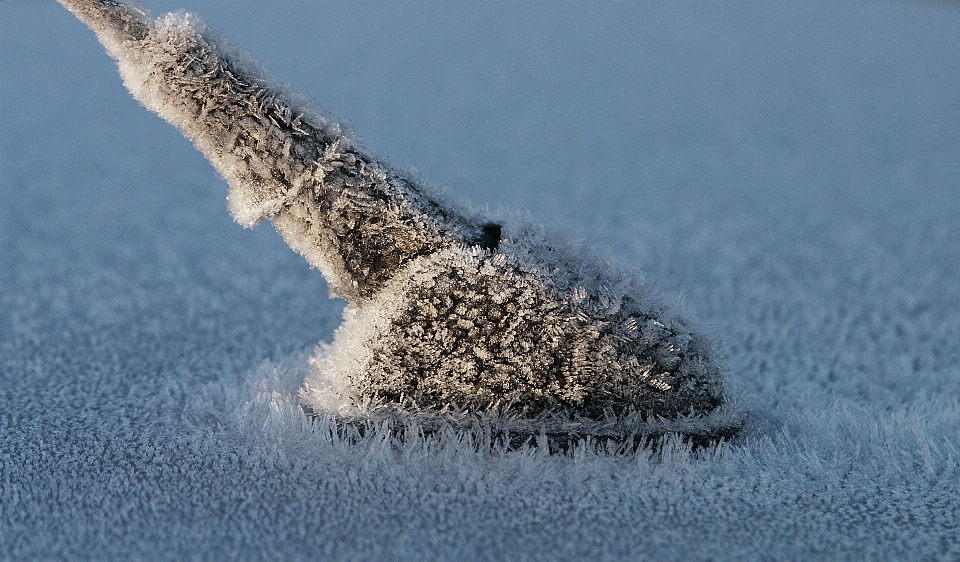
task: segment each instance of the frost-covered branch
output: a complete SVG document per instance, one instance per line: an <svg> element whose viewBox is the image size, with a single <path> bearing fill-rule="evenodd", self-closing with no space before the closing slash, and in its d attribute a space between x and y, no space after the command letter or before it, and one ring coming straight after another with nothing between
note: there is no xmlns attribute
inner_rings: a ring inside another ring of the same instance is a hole
<svg viewBox="0 0 960 562"><path fill-rule="evenodd" d="M514 431L602 435L672 431L705 436L729 435L740 424L736 413L723 402L722 369L708 340L662 303L653 290L611 265L521 219L495 222L449 200L365 150L356 138L310 100L279 85L265 68L192 14L176 13L153 20L148 11L133 0L60 0L64 5L92 28L118 65L126 86L141 103L174 125L200 149L229 183L228 206L236 221L248 227L268 217L290 246L321 270L333 292L350 303L333 342L317 355L301 396L311 410L345 418L398 417L431 424L496 418Z"/></svg>
<svg viewBox="0 0 960 562"><path fill-rule="evenodd" d="M110 54L117 59L126 86L141 103L174 125L199 148L231 186L228 200L231 213L241 225L250 226L269 216L289 244L323 272L335 293L353 302L369 297L413 259L455 244L483 243L489 236L476 216L468 217L358 147L356 138L318 110L311 100L279 86L271 74L248 54L235 47L193 14L169 14L153 22L147 9L132 1L64 1L63 4L94 29Z"/></svg>

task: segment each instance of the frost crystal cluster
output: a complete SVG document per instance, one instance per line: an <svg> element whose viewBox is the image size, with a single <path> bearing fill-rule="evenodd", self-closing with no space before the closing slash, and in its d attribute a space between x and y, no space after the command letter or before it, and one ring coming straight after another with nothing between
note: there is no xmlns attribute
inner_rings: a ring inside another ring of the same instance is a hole
<svg viewBox="0 0 960 562"><path fill-rule="evenodd" d="M402 420L428 428L448 424L470 426L485 420L517 434L618 437L669 432L709 438L733 434L739 425L739 415L723 401L722 368L709 341L662 303L655 291L606 262L520 217L496 222L450 200L430 186L386 164L309 99L278 85L266 69L191 13L173 13L154 20L146 9L132 0L60 0L94 31L118 65L126 86L140 102L175 126L200 149L229 183L228 206L236 221L249 227L268 217L290 246L323 272L333 294L348 301L344 322L330 345L322 345L301 392L303 405L312 412L345 420Z"/></svg>

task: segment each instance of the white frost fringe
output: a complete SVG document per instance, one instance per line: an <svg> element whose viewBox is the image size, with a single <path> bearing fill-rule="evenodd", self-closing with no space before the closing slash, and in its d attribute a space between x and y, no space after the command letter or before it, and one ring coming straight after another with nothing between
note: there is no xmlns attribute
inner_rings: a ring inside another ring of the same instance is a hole
<svg viewBox="0 0 960 562"><path fill-rule="evenodd" d="M734 434L742 418L723 396L723 368L710 341L634 274L626 272L517 215L492 219L449 200L431 186L391 167L309 99L280 85L262 65L190 13L173 13L155 20L134 0L60 0L97 33L135 99L181 130L229 183L228 208L239 224L249 227L268 217L290 246L323 272L333 294L348 300L344 321L331 344L321 346L300 393L305 408L318 415L359 423L388 419L429 429L491 427L516 435L624 437L672 433L710 440Z"/></svg>

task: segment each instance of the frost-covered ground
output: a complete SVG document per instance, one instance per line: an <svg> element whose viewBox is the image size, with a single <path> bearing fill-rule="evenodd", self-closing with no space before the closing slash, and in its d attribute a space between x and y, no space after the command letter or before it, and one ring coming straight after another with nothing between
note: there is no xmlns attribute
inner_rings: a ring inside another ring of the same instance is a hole
<svg viewBox="0 0 960 562"><path fill-rule="evenodd" d="M0 4L0 558L543 559L959 559L960 555L960 192L960 6L954 3L842 2L750 3L674 2L651 5L576 3L555 7L505 5L405 5L190 1L185 3L287 80L354 124L363 138L398 165L411 166L477 204L518 206L591 242L618 260L634 261L662 290L681 293L688 307L724 345L731 393L750 404L748 432L741 441L695 456L669 447L659 455L548 457L537 451L479 453L449 437L394 447L378 438L342 443L301 419L294 395L314 346L339 324L342 304L328 299L323 280L266 225L249 232L232 223L223 203L226 186L184 138L131 99L93 33L51 0L3 0ZM187 2L155 0L155 14Z"/></svg>

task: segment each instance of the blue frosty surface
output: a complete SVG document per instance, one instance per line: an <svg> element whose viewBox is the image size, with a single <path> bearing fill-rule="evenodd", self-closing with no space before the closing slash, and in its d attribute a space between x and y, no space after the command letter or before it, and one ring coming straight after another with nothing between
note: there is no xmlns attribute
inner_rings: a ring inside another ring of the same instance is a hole
<svg viewBox="0 0 960 562"><path fill-rule="evenodd" d="M94 34L53 1L5 0L0 4L0 559L642 559L671 560L960 559L960 5L948 2L670 2L659 6L589 2L552 5L189 1L187 5L289 82L351 122L371 147L477 204L517 206L594 244L613 259L635 263L664 291L676 293L724 346L730 393L749 405L744 439L694 456L680 446L634 456L546 457L541 450L481 454L450 439L392 447L375 438L345 444L302 422L295 397L310 354L340 323L342 302L328 299L324 281L266 225L247 231L232 223L224 205L225 185L185 138L132 100ZM148 6L158 14L183 4L158 0Z"/></svg>

